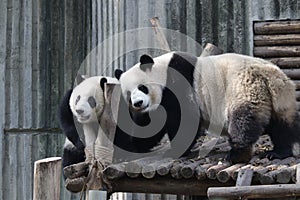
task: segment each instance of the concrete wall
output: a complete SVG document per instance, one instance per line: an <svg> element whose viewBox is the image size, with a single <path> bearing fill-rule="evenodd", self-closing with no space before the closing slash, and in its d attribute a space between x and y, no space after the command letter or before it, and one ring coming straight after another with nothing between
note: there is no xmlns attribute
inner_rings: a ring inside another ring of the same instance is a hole
<svg viewBox="0 0 300 200"><path fill-rule="evenodd" d="M104 50L96 49L96 53L88 54L106 39L115 34L133 29L151 26L149 19L155 16L159 18L162 27L175 30L187 35L202 45L208 42L213 43L228 52L236 52L246 54L252 54L252 20L300 19L300 0L294 0L197 0L115 0L111 1L99 0L78 1L74 0L42 0L38 1L26 0L1 0L0 5L0 153L0 199L32 199L33 164L35 160L47 157L60 155L64 139L58 127L56 113L58 102L65 91L72 86L74 77L80 67L82 72L90 74L101 74L112 75L114 68L121 68L125 69L137 62L138 55L144 52L159 54L156 50L139 50L130 52L125 56L120 55L133 44L140 42L150 44L154 41L147 34L142 37L119 35L116 40L111 40L105 46ZM187 46L185 41L177 41L173 35L166 35L172 50L185 50L198 54L200 50L192 46ZM77 199L78 195L72 195L64 190L63 183L61 199ZM140 196L128 194L125 199L141 198ZM142 198L149 199L159 199L161 195L153 197L149 195ZM91 56L83 62L87 54ZM109 60L118 57L113 62Z"/></svg>

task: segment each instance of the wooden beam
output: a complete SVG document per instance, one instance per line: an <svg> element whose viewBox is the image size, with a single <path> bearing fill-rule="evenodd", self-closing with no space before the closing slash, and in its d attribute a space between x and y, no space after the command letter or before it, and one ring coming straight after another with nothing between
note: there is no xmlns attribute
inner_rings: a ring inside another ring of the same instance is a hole
<svg viewBox="0 0 300 200"><path fill-rule="evenodd" d="M254 56L266 58L271 57L293 57L300 56L300 47L299 45L297 46L274 46L264 47L266 46L260 47L254 47Z"/></svg>
<svg viewBox="0 0 300 200"><path fill-rule="evenodd" d="M124 178L113 180L111 182L112 188L112 192L123 192L146 193L170 194L185 195L189 195L193 194L194 195L206 196L208 187L219 186L233 186L235 182L231 181L225 183L221 183L214 180L210 180L200 181L196 179L176 179L168 177L162 177L158 176L153 179L137 178L132 179L130 178Z"/></svg>
<svg viewBox="0 0 300 200"><path fill-rule="evenodd" d="M36 200L41 200L39 199L48 200L59 200L60 198L60 191L61 169L62 171L61 164L62 160L61 157L51 157L53 158L48 158L36 161L34 164L34 184L33 199Z"/></svg>
<svg viewBox="0 0 300 200"><path fill-rule="evenodd" d="M300 90L300 80L294 80L294 82L296 86L296 90Z"/></svg>
<svg viewBox="0 0 300 200"><path fill-rule="evenodd" d="M267 46L286 45L300 45L300 34L283 34L281 35L255 35L254 38L254 45L257 46Z"/></svg>
<svg viewBox="0 0 300 200"><path fill-rule="evenodd" d="M298 20L294 20L296 21L285 21L277 22L279 21L273 22L258 22L254 23L254 33L257 34L281 34L296 33L300 33L300 21Z"/></svg>
<svg viewBox="0 0 300 200"><path fill-rule="evenodd" d="M279 185L270 185L252 186L248 186L226 187L213 187L208 189L208 195L209 199L217 199L221 198L232 199L237 199L242 197L242 199L249 198L274 198L293 197L300 196L300 189L299 185L293 184L283 184Z"/></svg>
<svg viewBox="0 0 300 200"><path fill-rule="evenodd" d="M300 57L283 57L279 58L269 58L265 59L277 65L281 68L300 68Z"/></svg>
<svg viewBox="0 0 300 200"><path fill-rule="evenodd" d="M289 77L294 80L300 80L300 68L298 69L282 69L283 72Z"/></svg>

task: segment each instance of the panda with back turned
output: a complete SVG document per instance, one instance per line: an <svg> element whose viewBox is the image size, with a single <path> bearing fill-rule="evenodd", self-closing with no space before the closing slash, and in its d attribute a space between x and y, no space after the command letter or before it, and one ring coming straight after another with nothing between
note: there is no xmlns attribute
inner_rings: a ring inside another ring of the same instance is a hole
<svg viewBox="0 0 300 200"><path fill-rule="evenodd" d="M156 136L148 146L142 143L141 149L146 150L158 143L163 135L167 133L171 142L172 150L186 144L185 138L194 138L183 155L187 155L190 149L203 128L218 132L227 133L231 147L229 158L233 163L250 161L252 154L252 146L262 134L269 134L274 145L274 149L265 153L267 157L281 159L292 155L292 144L299 141L299 118L296 105L295 87L292 81L275 65L262 59L232 53L206 57L196 57L187 53L179 52L171 52L155 58L146 55L140 56L140 62L135 65L127 71L115 70L115 76L119 79L124 97L129 104L133 118L137 123L146 126L156 117L160 121L167 121L162 129L157 132ZM159 114L155 115L160 106L164 107L166 114L166 119L162 119ZM187 125L180 131L181 122L189 123L191 127L195 126L194 131ZM171 141L177 138L177 134L182 135L176 142Z"/></svg>

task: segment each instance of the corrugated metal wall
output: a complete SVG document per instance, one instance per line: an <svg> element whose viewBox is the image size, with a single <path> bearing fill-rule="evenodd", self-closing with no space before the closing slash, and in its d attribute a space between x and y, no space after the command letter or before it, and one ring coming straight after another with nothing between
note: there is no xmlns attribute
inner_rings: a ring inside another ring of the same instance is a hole
<svg viewBox="0 0 300 200"><path fill-rule="evenodd" d="M189 0L115 0L111 1L101 0L78 1L74 0L42 0L38 1L26 0L0 0L0 7L0 144L0 199L32 199L33 164L35 160L42 158L61 155L61 150L63 143L63 136L58 128L56 115L57 105L64 91L72 85L75 75L85 56L106 39L113 35L127 30L151 26L149 19L155 16L159 18L162 27L175 30L189 36L201 44L211 42L228 52L236 52L246 54L252 54L252 20L286 19L299 19L300 0ZM121 35L104 45L104 50L96 49L85 62L84 72L90 74L104 74L111 75L115 68L127 68L137 62L137 56L149 50L141 50L129 52L125 57L121 55L131 44L142 41L150 45L153 41L146 34L141 37ZM185 41L178 41L171 35L166 35L172 50L185 50L198 54L199 50L191 46L187 46ZM62 190L61 199L76 199L79 197ZM126 199L142 198L141 195L135 195L127 194ZM149 195L143 199L159 199L160 195L153 197ZM157 55L157 51L152 50L148 52ZM111 58L117 59L110 63ZM177 197L167 197L172 200Z"/></svg>

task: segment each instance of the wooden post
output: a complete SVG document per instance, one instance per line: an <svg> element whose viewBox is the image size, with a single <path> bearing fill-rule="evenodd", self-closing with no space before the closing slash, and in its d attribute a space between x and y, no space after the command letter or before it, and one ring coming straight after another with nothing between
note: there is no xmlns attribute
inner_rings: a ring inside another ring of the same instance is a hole
<svg viewBox="0 0 300 200"><path fill-rule="evenodd" d="M62 161L61 157L50 157L52 158L48 158L36 161L34 165L34 183L33 200L59 200L60 198L60 189L61 167Z"/></svg>

